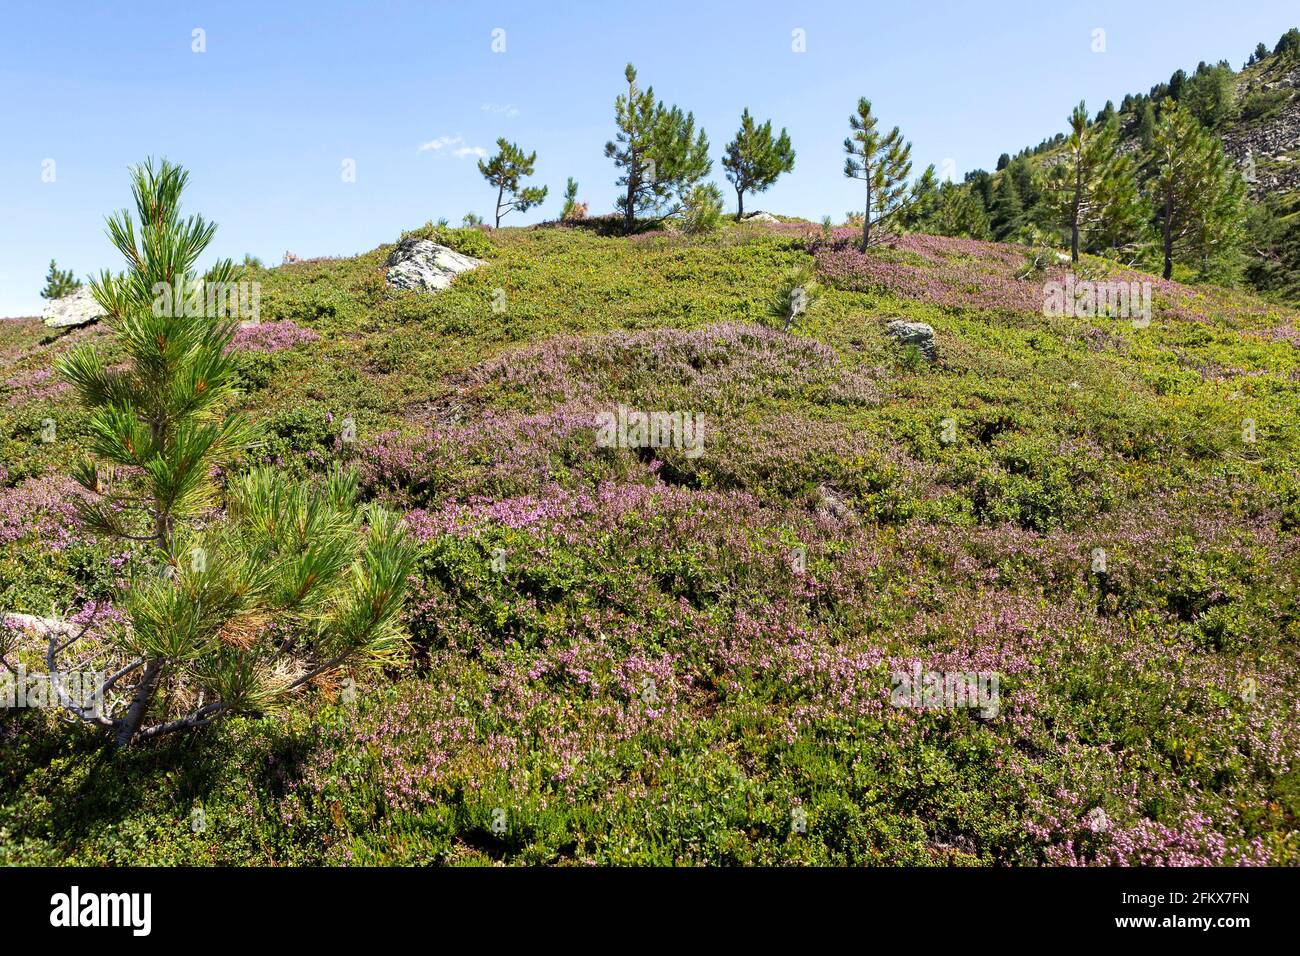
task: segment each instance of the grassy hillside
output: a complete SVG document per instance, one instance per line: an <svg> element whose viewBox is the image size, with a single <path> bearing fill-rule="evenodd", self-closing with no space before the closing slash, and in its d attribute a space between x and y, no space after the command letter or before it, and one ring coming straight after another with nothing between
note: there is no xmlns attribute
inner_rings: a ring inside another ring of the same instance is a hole
<svg viewBox="0 0 1300 956"><path fill-rule="evenodd" d="M1300 633L1300 313L1235 292L1163 282L1090 258L1089 275L1153 281L1155 314L1148 328L1110 317L1044 317L1043 283L1064 278L1059 266L1029 276L1021 247L914 235L864 257L844 229L827 240L809 224L735 225L708 239L653 232L626 239L564 226L442 236L489 261L434 297L385 287L385 247L351 259L308 261L246 276L263 282L262 326L239 333L246 403L268 437L254 459L313 476L337 458L359 465L366 494L404 510L422 545L406 669L359 683L355 702L321 685L302 712L229 720L194 738L108 755L85 733L37 710L0 714L0 863L172 863L1300 863L1297 688ZM85 424L49 364L79 339L114 347L102 328L59 334L27 322L0 326L0 608L42 614L102 600L128 560L77 529L66 472ZM998 715L890 707L891 671L921 667L1000 673ZM705 450L597 448L594 416L617 406L702 413ZM766 324L768 303L796 268L813 265L827 292L788 335ZM895 316L933 324L941 355L934 365L884 335ZM352 416L357 442L343 442L340 422ZM39 671L36 647L15 655Z"/></svg>

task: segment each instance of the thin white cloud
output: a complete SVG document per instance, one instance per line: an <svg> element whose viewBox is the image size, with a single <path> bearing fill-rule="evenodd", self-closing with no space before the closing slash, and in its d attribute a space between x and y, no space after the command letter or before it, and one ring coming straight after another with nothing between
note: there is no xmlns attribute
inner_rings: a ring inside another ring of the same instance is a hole
<svg viewBox="0 0 1300 956"><path fill-rule="evenodd" d="M486 103L481 106L482 111L498 114L502 114L509 117L516 117L520 114L520 110L512 104L502 104Z"/></svg>
<svg viewBox="0 0 1300 956"><path fill-rule="evenodd" d="M424 143L419 146L419 151L440 151L445 147L461 143L463 140L460 135L452 136L445 136L445 135Z"/></svg>
<svg viewBox="0 0 1300 956"><path fill-rule="evenodd" d="M439 152L448 147L456 146L457 148L451 151L453 156L458 158L475 157L485 157L488 153L483 147L459 145L465 141L461 135L451 136L444 135L420 145L418 150Z"/></svg>

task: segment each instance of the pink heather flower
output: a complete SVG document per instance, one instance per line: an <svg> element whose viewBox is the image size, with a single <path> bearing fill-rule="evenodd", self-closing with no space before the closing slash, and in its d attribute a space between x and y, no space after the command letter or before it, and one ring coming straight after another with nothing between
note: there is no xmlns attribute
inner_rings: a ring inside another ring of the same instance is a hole
<svg viewBox="0 0 1300 956"><path fill-rule="evenodd" d="M301 328L291 321L284 320L243 326L236 332L231 344L235 350L268 353L279 352L305 343L316 342L320 335L313 330Z"/></svg>

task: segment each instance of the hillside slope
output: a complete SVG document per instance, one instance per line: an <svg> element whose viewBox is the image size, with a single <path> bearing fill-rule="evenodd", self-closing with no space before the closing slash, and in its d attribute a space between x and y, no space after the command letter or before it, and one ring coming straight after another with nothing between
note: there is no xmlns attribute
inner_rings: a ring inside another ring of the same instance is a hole
<svg viewBox="0 0 1300 956"><path fill-rule="evenodd" d="M1171 97L1213 135L1241 174L1248 199L1241 215L1242 237L1206 260L1174 261L1176 278L1241 284L1291 305L1300 304L1300 29L1288 30L1269 53L1262 43L1239 72L1225 60L1213 65L1203 62L1190 75L1181 69L1146 92L1135 91L1091 114L1093 124L1117 122L1119 151L1135 158L1139 188L1147 188L1153 171L1150 152L1161 104ZM999 157L995 173L979 169L967 173L962 190L987 214L987 224L977 209L935 227L953 234L1029 240L1037 229L1058 234L1062 227L1048 207L1045 172L1069 160L1065 132L1059 132L1033 147ZM1159 211L1152 203L1145 235L1130 235L1114 256L1159 269ZM1101 244L1089 244L1091 251L1104 252Z"/></svg>
<svg viewBox="0 0 1300 956"><path fill-rule="evenodd" d="M309 476L340 457L358 464L367 494L404 509L422 544L409 669L359 686L355 705L322 686L306 713L233 720L212 730L200 749L182 741L130 753L105 766L87 736L38 711L0 716L0 862L445 863L1300 863L1297 574L1300 562L1300 313L1235 292L1164 282L1089 258L1089 276L1152 283L1153 321L1043 314L1044 285L1066 278L1059 266L1028 275L1021 247L916 235L864 257L844 229L827 241L810 224L735 225L708 239L653 233L623 240L567 226L496 231L483 266L432 298L384 286L384 247L351 259L309 261L261 272L263 325L240 332L247 405L268 436L255 458ZM31 322L0 327L0 608L37 613L103 599L125 560L75 527L65 474L85 424L49 365L76 340L111 341L95 327L59 336ZM999 674L997 714L891 706L894 673L916 669ZM620 407L702 415L703 449L599 447L595 416ZM768 305L787 275L813 264L827 292L788 334L767 325ZM931 323L940 348L934 365L884 335L894 316ZM196 805L206 812L202 833L188 825Z"/></svg>
<svg viewBox="0 0 1300 956"><path fill-rule="evenodd" d="M1293 206L1300 193L1300 58L1271 54L1245 66L1231 77L1230 103L1222 123L1213 130L1246 179L1248 195L1257 203L1269 199L1284 207ZM1138 113L1121 105L1119 115L1122 136L1121 149L1132 151L1139 148L1140 125ZM1062 147L1047 140L1036 149L1022 152L1037 155L1042 166L1049 167L1064 159ZM1167 91L1168 83L1156 86Z"/></svg>

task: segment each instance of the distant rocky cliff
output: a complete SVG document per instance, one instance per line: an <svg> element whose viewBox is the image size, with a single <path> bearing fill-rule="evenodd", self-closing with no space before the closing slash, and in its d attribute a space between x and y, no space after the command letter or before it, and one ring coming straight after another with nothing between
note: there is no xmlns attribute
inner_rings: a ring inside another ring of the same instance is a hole
<svg viewBox="0 0 1300 956"><path fill-rule="evenodd" d="M1280 111L1260 121L1239 120L1221 133L1225 149L1245 171L1251 198L1259 199L1272 194L1300 189L1300 64L1278 78L1243 84L1238 90L1239 102L1253 91L1292 90L1292 96Z"/></svg>

